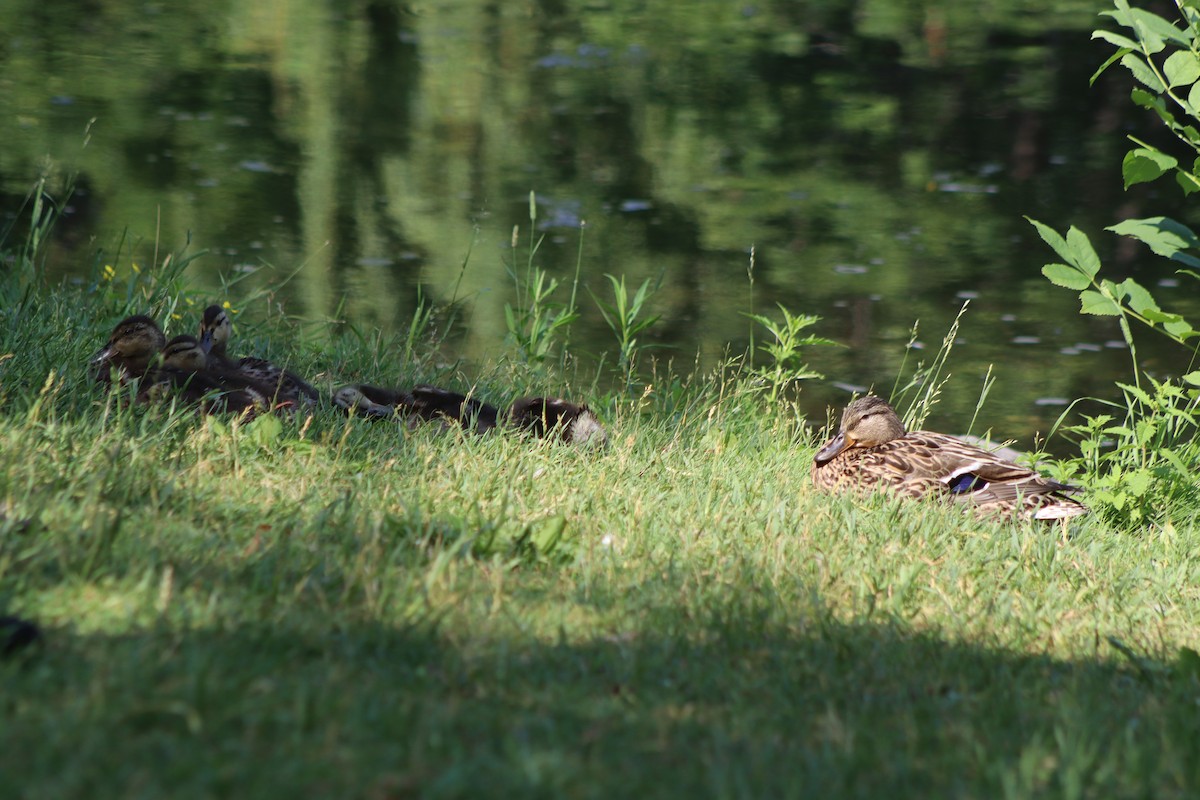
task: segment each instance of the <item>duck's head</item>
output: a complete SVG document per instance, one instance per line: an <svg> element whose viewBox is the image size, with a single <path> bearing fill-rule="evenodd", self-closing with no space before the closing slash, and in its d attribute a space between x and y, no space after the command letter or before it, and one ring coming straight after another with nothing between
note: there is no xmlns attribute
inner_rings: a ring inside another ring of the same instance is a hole
<svg viewBox="0 0 1200 800"><path fill-rule="evenodd" d="M94 354L90 361L98 380L107 380L110 368L116 368L133 376L142 376L165 344L165 337L161 329L153 319L144 315L135 315L122 320L113 330L106 345Z"/></svg>
<svg viewBox="0 0 1200 800"><path fill-rule="evenodd" d="M162 351L162 362L163 366L186 372L198 372L204 370L207 365L207 356L199 341L195 337L188 335L179 335L167 342Z"/></svg>
<svg viewBox="0 0 1200 800"><path fill-rule="evenodd" d="M608 441L606 429L587 405L571 403L563 399L540 397L527 397L516 400L509 413L510 424L520 429L529 431L541 439L555 432L564 442L589 447L606 445Z"/></svg>
<svg viewBox="0 0 1200 800"><path fill-rule="evenodd" d="M203 314L199 329L199 342L205 353L213 353L219 356L224 355L228 341L232 332L232 324L226 309L219 305L214 304L206 308Z"/></svg>
<svg viewBox="0 0 1200 800"><path fill-rule="evenodd" d="M906 432L902 422L890 405L879 397L865 396L850 403L843 412L839 433L817 453L814 460L819 465L825 464L843 451L853 448L867 448L874 447L904 436Z"/></svg>

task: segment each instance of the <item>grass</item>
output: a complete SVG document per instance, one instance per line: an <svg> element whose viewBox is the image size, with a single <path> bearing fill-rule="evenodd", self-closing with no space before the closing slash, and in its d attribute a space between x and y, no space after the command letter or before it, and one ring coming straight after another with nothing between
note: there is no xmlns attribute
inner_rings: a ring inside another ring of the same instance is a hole
<svg viewBox="0 0 1200 800"><path fill-rule="evenodd" d="M138 274L138 291L21 286L0 315L0 382L0 504L0 611L36 619L46 632L41 646L0 664L0 798L261 797L1191 797L1200 789L1200 656L1200 561L1192 522L1121 532L1092 517L1070 528L991 524L922 504L832 498L813 493L807 479L814 441L791 414L766 406L735 377L659 378L647 394L598 402L613 444L600 454L506 437L468 438L345 418L324 408L311 419L245 425L197 418L182 409L126 409L89 387L82 363L129 310L177 311L180 331L196 325L179 286ZM458 379L403 360L403 343L347 335L325 338L278 318L238 332L243 341L270 340L297 361L341 378L393 383ZM479 391L500 402L524 390L496 368Z"/></svg>

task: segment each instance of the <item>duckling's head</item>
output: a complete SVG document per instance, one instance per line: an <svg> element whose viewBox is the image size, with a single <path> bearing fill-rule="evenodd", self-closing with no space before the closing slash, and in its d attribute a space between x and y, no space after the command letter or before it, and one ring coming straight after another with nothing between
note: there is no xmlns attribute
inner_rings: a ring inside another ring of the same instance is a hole
<svg viewBox="0 0 1200 800"><path fill-rule="evenodd" d="M222 357L225 353L227 344L232 332L232 325L228 313L222 306L213 304L206 308L202 317L199 330L199 343L206 353L213 353Z"/></svg>
<svg viewBox="0 0 1200 800"><path fill-rule="evenodd" d="M586 405L573 403L557 398L535 397L525 397L514 402L509 415L510 424L520 429L528 431L540 439L556 431L562 441L587 447L607 445L608 439L607 432L596 416Z"/></svg>
<svg viewBox="0 0 1200 800"><path fill-rule="evenodd" d="M106 345L92 356L90 363L95 370L97 380L108 380L110 368L116 368L132 376L141 377L165 344L165 337L161 329L153 319L144 315L135 315L122 320L113 330Z"/></svg>
<svg viewBox="0 0 1200 800"><path fill-rule="evenodd" d="M333 403L349 415L355 414L372 418L389 418L394 416L396 411L393 406L384 402L377 402L371 395L380 390L361 384L354 384L341 387L333 395Z"/></svg>
<svg viewBox="0 0 1200 800"><path fill-rule="evenodd" d="M181 335L173 338L165 345L162 351L162 360L163 366L186 372L196 372L204 370L207 365L207 356L199 341L195 337L188 335Z"/></svg>
<svg viewBox="0 0 1200 800"><path fill-rule="evenodd" d="M814 460L819 465L825 464L846 449L874 447L904 436L906 432L902 423L890 405L879 397L865 396L854 401L845 408L838 434L817 453Z"/></svg>

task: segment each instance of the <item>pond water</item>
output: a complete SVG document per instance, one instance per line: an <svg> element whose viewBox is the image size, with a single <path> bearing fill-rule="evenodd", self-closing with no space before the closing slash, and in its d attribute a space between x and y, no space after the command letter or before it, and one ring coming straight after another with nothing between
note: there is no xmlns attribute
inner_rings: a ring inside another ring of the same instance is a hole
<svg viewBox="0 0 1200 800"><path fill-rule="evenodd" d="M182 245L207 253L188 268L191 281L234 304L263 286L292 315L391 331L405 329L421 295L465 308L447 345L477 368L505 352L505 304L514 300L512 270L524 270L531 233L544 238L533 262L569 285L579 260L583 316L572 330L572 347L592 356L617 347L590 294L609 299L607 273L657 284L648 311L663 317L643 338L686 369L746 350L753 312L775 315L776 304L824 318L813 330L846 346L812 352L811 363L829 379L806 387L800 398L810 414L845 401L847 387L892 388L917 319L921 357L930 357L965 299L971 300L949 368L955 375L929 424L965 430L989 364L998 378L982 416L997 432L1023 441L1048 428L1068 397L1114 395L1113 380L1129 378L1129 358L1112 319L1079 317L1075 295L1046 283L1039 268L1054 258L1021 215L1091 234L1114 277L1135 276L1172 310L1196 310L1196 283L1102 228L1125 217L1164 214L1197 224L1169 185L1123 192L1119 166L1129 132L1155 140L1157 125L1131 106L1127 75L1114 69L1089 89L1088 78L1110 50L1088 38L1102 7L1093 2L895 3L889 0L759 2L583 0L328 3L309 0L194 3L0 0L6 35L0 45L0 220L7 226L41 171L58 187L75 182L49 261L56 274L89 276L101 265L145 264ZM1146 337L1145 363L1161 374L1179 374L1181 356ZM537 193L537 222L530 222L529 192Z"/></svg>

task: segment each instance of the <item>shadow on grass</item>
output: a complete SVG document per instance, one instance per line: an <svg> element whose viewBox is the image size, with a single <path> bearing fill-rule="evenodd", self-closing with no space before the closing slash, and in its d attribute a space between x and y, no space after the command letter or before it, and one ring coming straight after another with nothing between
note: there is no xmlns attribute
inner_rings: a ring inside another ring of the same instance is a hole
<svg viewBox="0 0 1200 800"><path fill-rule="evenodd" d="M664 604L629 631L592 639L547 642L531 636L419 622L402 630L330 618L326 629L276 627L181 631L164 627L118 637L49 630L43 650L0 669L5 688L0 704L0 772L6 776L0 795L30 797L510 797L514 796L979 797L1188 796L1199 788L1197 682L1160 665L1015 655L885 625L844 624L818 609L788 616L762 596L692 609Z"/></svg>

